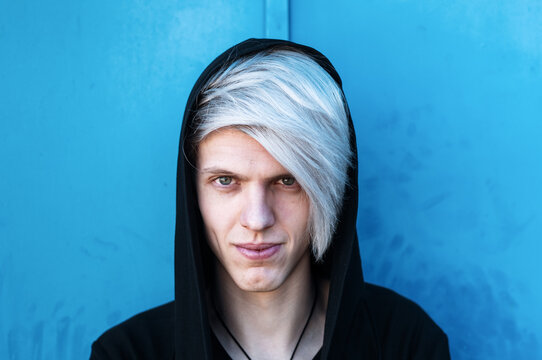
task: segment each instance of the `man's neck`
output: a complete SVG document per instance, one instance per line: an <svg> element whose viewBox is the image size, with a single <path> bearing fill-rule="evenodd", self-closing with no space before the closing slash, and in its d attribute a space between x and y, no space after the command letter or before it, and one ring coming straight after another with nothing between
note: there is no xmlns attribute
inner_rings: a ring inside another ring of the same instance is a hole
<svg viewBox="0 0 542 360"><path fill-rule="evenodd" d="M299 262L294 270L282 285L276 290L265 292L251 292L240 289L219 263L217 269L214 293L214 300L218 311L229 330L247 353L253 358L264 359L290 358L308 317L316 294L315 283L312 279L309 252ZM237 353L240 349L227 336L222 339L228 344L233 345L230 350ZM218 336L223 335L228 333L218 331Z"/></svg>

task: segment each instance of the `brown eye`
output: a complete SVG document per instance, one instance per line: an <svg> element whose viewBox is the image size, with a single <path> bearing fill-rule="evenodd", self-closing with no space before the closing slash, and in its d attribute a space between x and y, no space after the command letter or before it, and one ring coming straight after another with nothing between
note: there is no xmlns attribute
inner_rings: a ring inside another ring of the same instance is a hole
<svg viewBox="0 0 542 360"><path fill-rule="evenodd" d="M281 179L281 183L284 185L289 186L294 185L296 181L295 180L293 177L285 177Z"/></svg>
<svg viewBox="0 0 542 360"><path fill-rule="evenodd" d="M232 182L232 178L228 176L222 176L220 177L219 177L215 180L221 185L226 186L231 184Z"/></svg>

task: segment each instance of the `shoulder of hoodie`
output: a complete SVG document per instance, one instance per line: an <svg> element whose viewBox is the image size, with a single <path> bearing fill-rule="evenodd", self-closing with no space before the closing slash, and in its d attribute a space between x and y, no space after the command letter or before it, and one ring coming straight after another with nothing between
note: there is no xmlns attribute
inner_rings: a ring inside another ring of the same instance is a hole
<svg viewBox="0 0 542 360"><path fill-rule="evenodd" d="M357 310L357 319L363 313L368 314L374 336L373 340L382 353L382 359L450 359L448 341L447 336L442 330L420 306L414 302L389 289L365 282L364 296L361 300ZM362 329L357 323L361 321L355 321L352 327ZM353 334L362 333L354 330Z"/></svg>
<svg viewBox="0 0 542 360"><path fill-rule="evenodd" d="M136 315L113 327L102 334L92 345L90 360L137 359L173 359L174 355L174 301L162 305L143 312Z"/></svg>

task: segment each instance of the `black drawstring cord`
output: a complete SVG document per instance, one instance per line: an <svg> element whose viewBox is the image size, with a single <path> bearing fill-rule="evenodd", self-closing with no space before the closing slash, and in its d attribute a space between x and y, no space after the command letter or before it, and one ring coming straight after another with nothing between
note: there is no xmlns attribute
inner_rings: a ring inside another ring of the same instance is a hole
<svg viewBox="0 0 542 360"><path fill-rule="evenodd" d="M310 313L308 317L301 333L298 339L292 354L289 360L293 360L295 354L311 319L316 305L317 300L317 296L316 285L315 288L314 298ZM229 329L217 309L216 304L213 297L213 304L214 310L220 322L229 335L234 341L238 347L243 353L247 359L251 360L250 356L249 356L245 350Z"/></svg>

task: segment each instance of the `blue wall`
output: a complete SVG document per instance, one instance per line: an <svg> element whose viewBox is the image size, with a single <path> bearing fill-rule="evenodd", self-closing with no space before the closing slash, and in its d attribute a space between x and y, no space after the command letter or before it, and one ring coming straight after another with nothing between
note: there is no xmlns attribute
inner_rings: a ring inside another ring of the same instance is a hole
<svg viewBox="0 0 542 360"><path fill-rule="evenodd" d="M341 1L291 0L289 23L283 13L285 1L103 1L84 2L20 0L0 3L0 250L0 359L76 359L88 357L90 343L106 328L142 310L173 298L173 245L176 153L181 114L190 88L203 68L223 49L250 36L285 36L289 26L291 39L316 47L331 58L342 76L358 132L360 159L360 195L359 232L366 279L389 287L418 301L449 335L453 359L534 359L542 357L542 282L538 280L542 227L542 167L540 163L542 128L542 1Z"/></svg>

